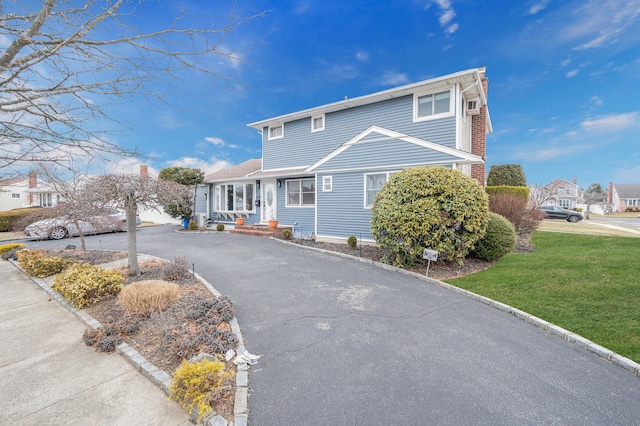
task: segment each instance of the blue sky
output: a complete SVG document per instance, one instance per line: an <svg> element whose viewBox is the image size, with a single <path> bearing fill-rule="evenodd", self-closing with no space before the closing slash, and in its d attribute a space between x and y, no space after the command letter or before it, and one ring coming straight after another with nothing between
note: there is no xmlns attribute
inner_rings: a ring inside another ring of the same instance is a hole
<svg viewBox="0 0 640 426"><path fill-rule="evenodd" d="M199 167L207 173L260 156L261 138L247 123L389 88L479 66L486 66L489 79L489 104L494 133L487 138L487 172L492 164L521 163L529 184L545 184L557 178L572 180L575 175L582 188L593 182L640 183L640 0L552 0L479 2L470 0L314 1L237 0L236 13L252 14L269 9L268 14L236 29L225 38L222 45L238 50L237 59L212 58L207 65L217 73L234 79L231 83L195 75L185 75L161 102L144 99L120 107L116 114L134 128L125 135L119 134L116 142L151 156L145 162L156 172L167 166ZM203 25L212 20L216 26L225 22L229 4L210 5L210 0L191 0L182 3ZM133 172L140 160L126 160L120 166ZM164 11L158 9L153 16L159 19Z"/></svg>

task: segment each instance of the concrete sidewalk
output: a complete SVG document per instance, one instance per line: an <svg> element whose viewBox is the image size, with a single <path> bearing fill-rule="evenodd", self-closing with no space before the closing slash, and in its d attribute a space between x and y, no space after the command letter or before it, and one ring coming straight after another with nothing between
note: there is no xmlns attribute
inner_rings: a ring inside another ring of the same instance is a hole
<svg viewBox="0 0 640 426"><path fill-rule="evenodd" d="M9 262L0 260L1 293L0 304L0 424L29 425L189 425L188 415L174 402L169 400L161 390L138 372L123 358L115 354L101 354L84 345L82 338L84 327L73 315L55 302L31 280Z"/></svg>

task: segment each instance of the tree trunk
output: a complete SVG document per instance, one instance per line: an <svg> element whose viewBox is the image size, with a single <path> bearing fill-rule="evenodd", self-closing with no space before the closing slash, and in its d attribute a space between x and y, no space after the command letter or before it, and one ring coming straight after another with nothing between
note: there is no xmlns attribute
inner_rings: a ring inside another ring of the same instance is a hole
<svg viewBox="0 0 640 426"><path fill-rule="evenodd" d="M137 204L133 201L129 201L125 203L125 213L127 228L127 238L128 260L129 276L136 276L140 274L140 272L137 257L136 223Z"/></svg>

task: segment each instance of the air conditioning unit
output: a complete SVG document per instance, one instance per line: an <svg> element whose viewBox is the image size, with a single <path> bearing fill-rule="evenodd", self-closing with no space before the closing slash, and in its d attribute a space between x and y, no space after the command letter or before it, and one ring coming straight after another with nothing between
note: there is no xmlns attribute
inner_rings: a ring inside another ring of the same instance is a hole
<svg viewBox="0 0 640 426"><path fill-rule="evenodd" d="M467 109L466 114L469 115L478 115L480 111L480 104L479 99L473 99L468 101L467 102Z"/></svg>
<svg viewBox="0 0 640 426"><path fill-rule="evenodd" d="M196 220L199 228L200 227L204 227L207 220L207 215L203 213L199 213L197 214L196 215Z"/></svg>

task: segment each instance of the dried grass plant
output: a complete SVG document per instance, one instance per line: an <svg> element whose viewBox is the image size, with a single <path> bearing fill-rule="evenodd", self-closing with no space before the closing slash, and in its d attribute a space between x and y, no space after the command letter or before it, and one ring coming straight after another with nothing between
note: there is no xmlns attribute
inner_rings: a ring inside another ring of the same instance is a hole
<svg viewBox="0 0 640 426"><path fill-rule="evenodd" d="M137 316L148 317L155 312L160 312L166 309L178 299L180 294L179 286L173 283L161 280L147 280L133 283L124 287L119 294L119 299L123 306L126 312Z"/></svg>

